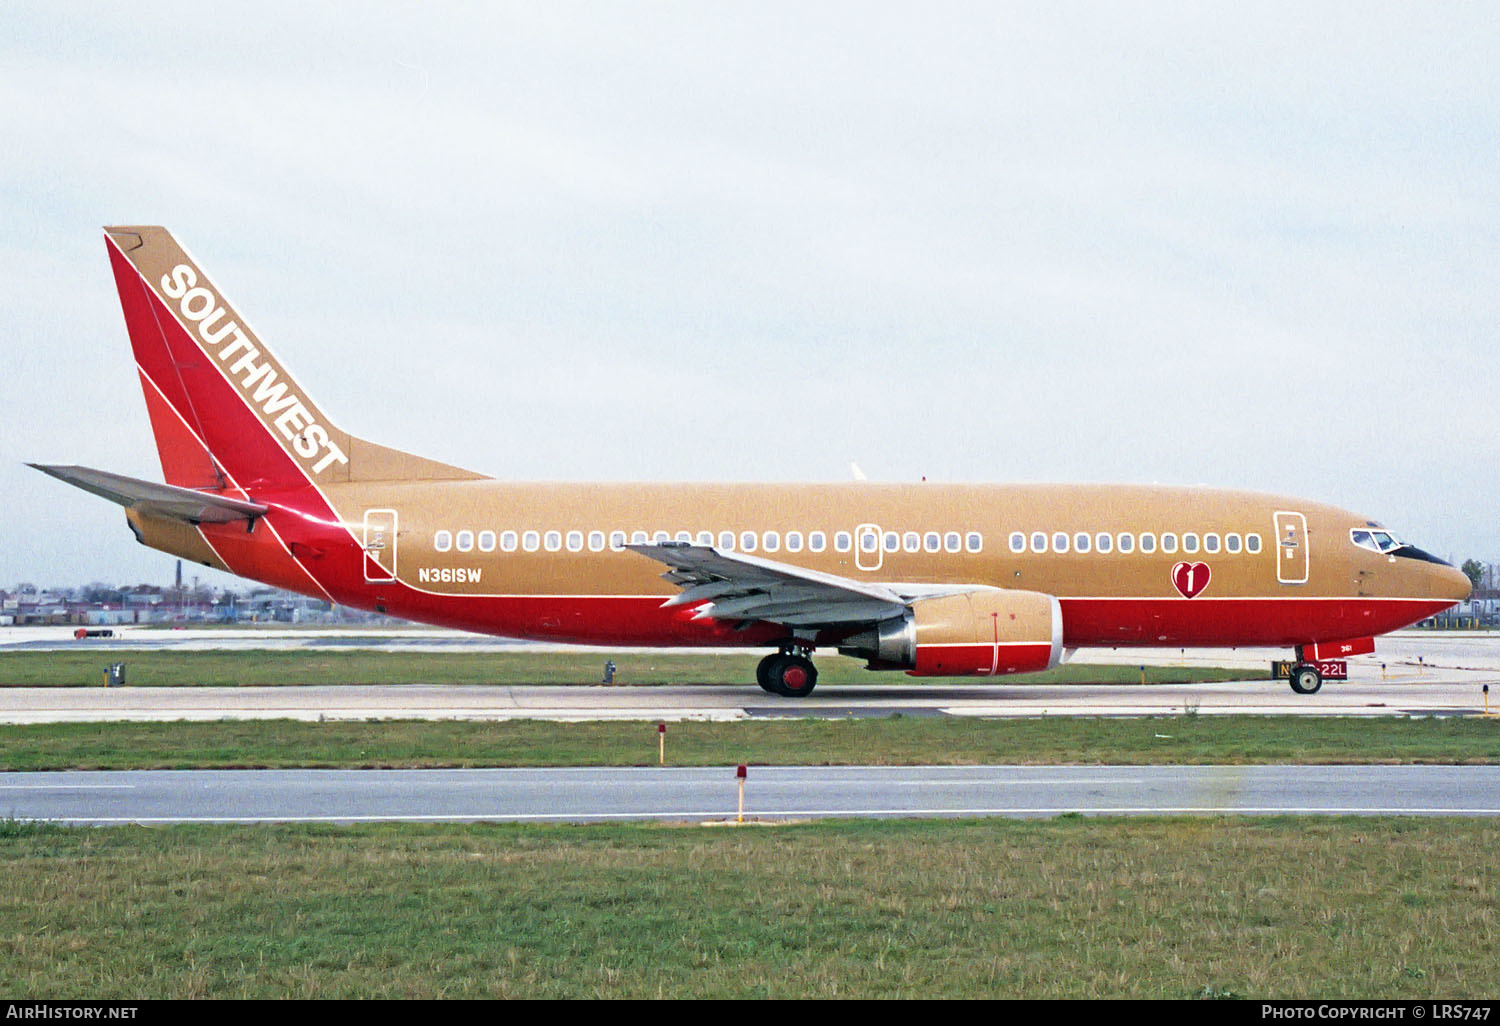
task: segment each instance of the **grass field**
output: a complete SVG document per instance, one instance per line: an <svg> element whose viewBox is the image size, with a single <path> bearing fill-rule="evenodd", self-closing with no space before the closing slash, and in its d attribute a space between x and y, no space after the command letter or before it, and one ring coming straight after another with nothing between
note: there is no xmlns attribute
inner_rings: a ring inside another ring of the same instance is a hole
<svg viewBox="0 0 1500 1026"><path fill-rule="evenodd" d="M1048 821L839 822L769 828L494 826L60 829L0 823L0 994L59 998L224 997L1243 997L1454 998L1490 995L1500 958L1499 827L1482 820L1328 819L1097 820L1066 818Z"/></svg>
<svg viewBox="0 0 1500 1026"><path fill-rule="evenodd" d="M203 686L385 684L597 684L606 659L617 663L617 684L668 684L743 685L753 682L758 655L711 653L509 652L325 650L118 650L83 647L78 650L0 653L0 686L102 686L106 667L114 661L126 662L127 683L136 686ZM1140 683L1140 667L1069 664L1045 673L1004 678L1008 683ZM909 682L902 674L867 672L859 660L831 655L818 657L820 682L833 684ZM1269 670L1147 666L1147 682L1160 683L1255 679L1269 676Z"/></svg>
<svg viewBox="0 0 1500 1026"><path fill-rule="evenodd" d="M895 716L883 719L681 722L668 727L667 750L670 765L997 764L1500 763L1500 719L1446 719L1187 716L1119 719L1053 718L1013 720ZM282 767L416 767L654 765L658 757L656 725L648 722L410 721L309 723L283 720L149 723L90 723L0 726L0 770Z"/></svg>

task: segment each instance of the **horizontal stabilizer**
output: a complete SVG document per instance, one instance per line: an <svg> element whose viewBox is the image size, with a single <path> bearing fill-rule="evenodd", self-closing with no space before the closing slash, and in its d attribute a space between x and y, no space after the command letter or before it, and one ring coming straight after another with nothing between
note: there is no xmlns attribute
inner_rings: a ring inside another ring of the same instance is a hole
<svg viewBox="0 0 1500 1026"><path fill-rule="evenodd" d="M265 505L175 486L141 480L80 466L27 464L34 468L91 493L130 509L191 523L225 523L237 521L252 521L269 511Z"/></svg>

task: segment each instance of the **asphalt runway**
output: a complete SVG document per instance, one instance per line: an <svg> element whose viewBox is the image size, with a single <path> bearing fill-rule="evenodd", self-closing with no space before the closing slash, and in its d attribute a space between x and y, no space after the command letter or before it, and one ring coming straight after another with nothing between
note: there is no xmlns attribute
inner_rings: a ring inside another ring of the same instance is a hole
<svg viewBox="0 0 1500 1026"><path fill-rule="evenodd" d="M10 818L87 825L175 823L561 821L630 821L726 822L736 816L737 786L733 768L664 768L421 770L137 771L0 774L0 813ZM1269 766L989 767L751 767L747 781L745 811L751 820L774 821L853 817L1045 817L1071 813L1094 815L1228 814L1446 815L1500 816L1500 766Z"/></svg>

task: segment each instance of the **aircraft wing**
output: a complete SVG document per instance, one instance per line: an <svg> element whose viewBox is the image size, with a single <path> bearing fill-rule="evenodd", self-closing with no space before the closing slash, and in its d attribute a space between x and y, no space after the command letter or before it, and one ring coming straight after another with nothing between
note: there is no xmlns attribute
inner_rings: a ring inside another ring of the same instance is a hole
<svg viewBox="0 0 1500 1026"><path fill-rule="evenodd" d="M141 480L80 466L27 464L34 468L84 490L131 509L192 523L221 523L237 521L252 521L269 511L265 505L185 488Z"/></svg>
<svg viewBox="0 0 1500 1026"><path fill-rule="evenodd" d="M875 622L904 614L911 598L885 585L858 581L740 553L721 552L713 547L680 542L666 542L651 544L629 544L624 547L665 564L671 569L662 577L685 589L662 604L666 607L704 603L694 618L769 621L794 626L817 626Z"/></svg>

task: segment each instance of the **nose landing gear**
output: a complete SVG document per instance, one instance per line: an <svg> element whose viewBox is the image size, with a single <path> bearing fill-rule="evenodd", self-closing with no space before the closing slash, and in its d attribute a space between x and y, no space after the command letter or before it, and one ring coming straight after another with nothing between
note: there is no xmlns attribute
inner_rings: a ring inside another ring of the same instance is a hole
<svg viewBox="0 0 1500 1026"><path fill-rule="evenodd" d="M767 657L758 664L756 674L758 684L767 692L787 697L800 698L811 694L817 683L817 669L804 652L811 650L795 651L785 649Z"/></svg>
<svg viewBox="0 0 1500 1026"><path fill-rule="evenodd" d="M1323 679L1317 667L1309 664L1300 664L1292 668L1290 679L1290 685L1293 691L1299 694L1313 694L1319 691L1323 683Z"/></svg>

